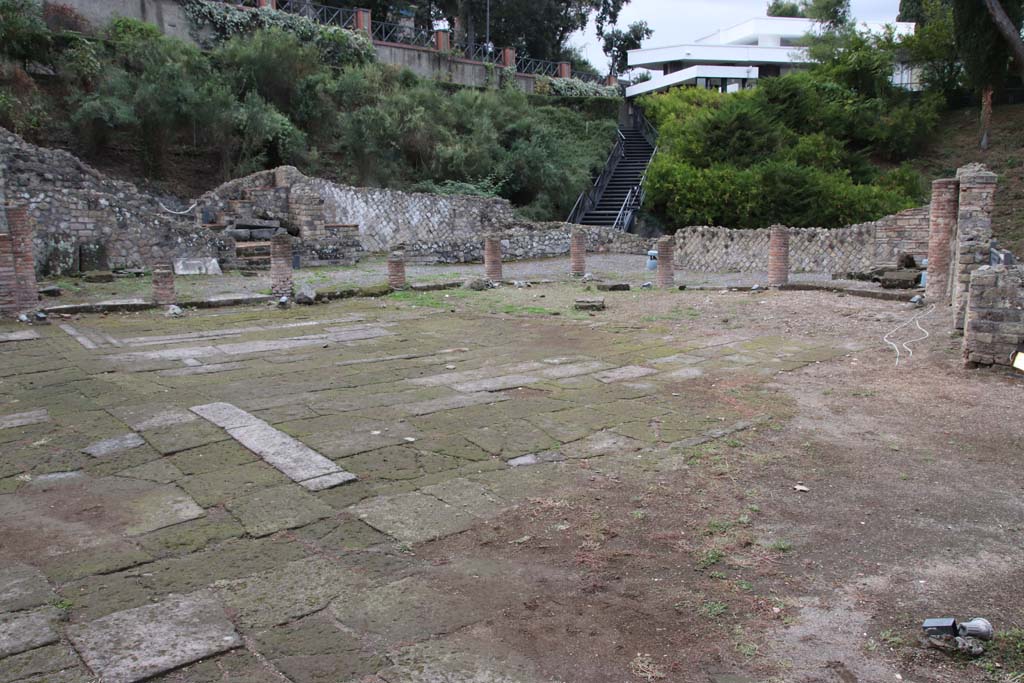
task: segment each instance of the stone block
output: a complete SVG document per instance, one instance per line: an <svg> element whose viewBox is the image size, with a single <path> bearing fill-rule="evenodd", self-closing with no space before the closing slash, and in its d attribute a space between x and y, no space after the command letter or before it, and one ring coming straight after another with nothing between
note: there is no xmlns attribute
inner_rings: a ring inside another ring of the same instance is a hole
<svg viewBox="0 0 1024 683"><path fill-rule="evenodd" d="M218 260L210 257L201 257L199 258L183 258L175 259L173 265L175 275L223 275Z"/></svg>
<svg viewBox="0 0 1024 683"><path fill-rule="evenodd" d="M584 298L576 299L574 303L574 309L582 311L602 311L606 309L604 297L598 298Z"/></svg>

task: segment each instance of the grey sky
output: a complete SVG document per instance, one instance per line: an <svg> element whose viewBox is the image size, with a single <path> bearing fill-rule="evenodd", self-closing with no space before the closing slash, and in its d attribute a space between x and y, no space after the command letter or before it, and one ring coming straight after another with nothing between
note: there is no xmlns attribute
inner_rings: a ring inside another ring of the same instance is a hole
<svg viewBox="0 0 1024 683"><path fill-rule="evenodd" d="M654 36L645 43L645 47L677 44L690 42L697 38L756 16L764 16L768 0L632 0L620 13L619 26L625 26L634 21L645 20L654 30ZM884 22L894 21L898 10L899 0L852 0L852 10L858 21ZM586 32L579 32L572 37L571 43L582 48L589 60L603 72L607 64L592 22Z"/></svg>

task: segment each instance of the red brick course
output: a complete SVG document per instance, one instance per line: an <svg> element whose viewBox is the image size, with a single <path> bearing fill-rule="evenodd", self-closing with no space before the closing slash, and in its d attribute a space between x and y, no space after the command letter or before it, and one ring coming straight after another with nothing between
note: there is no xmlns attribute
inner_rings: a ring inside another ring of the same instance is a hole
<svg viewBox="0 0 1024 683"><path fill-rule="evenodd" d="M15 316L20 313L35 309L38 304L38 290L35 275L35 261L33 244L34 228L25 207L6 207L8 233L4 234L0 233L0 312L6 316Z"/></svg>
<svg viewBox="0 0 1024 683"><path fill-rule="evenodd" d="M492 282L500 282L502 278L501 244L499 239L495 238L486 238L484 242L484 253L485 277Z"/></svg>
<svg viewBox="0 0 1024 683"><path fill-rule="evenodd" d="M294 292L292 256L292 237L285 232L279 232L271 239L271 290L273 295L279 297L292 297Z"/></svg>
<svg viewBox="0 0 1024 683"><path fill-rule="evenodd" d="M957 226L958 210L959 180L952 178L935 180L932 184L932 197L930 206L928 258L926 296L932 303L949 303L950 289L949 285L950 271L951 244Z"/></svg>
<svg viewBox="0 0 1024 683"><path fill-rule="evenodd" d="M570 276L580 277L584 275L586 271L586 234L581 229L573 229L570 238Z"/></svg>
<svg viewBox="0 0 1024 683"><path fill-rule="evenodd" d="M387 263L388 282L390 287L394 289L400 289L405 288L407 284L406 277L404 252L397 251L391 253L388 258Z"/></svg>
<svg viewBox="0 0 1024 683"><path fill-rule="evenodd" d="M673 259L675 248L675 240L673 236L663 236L657 240L656 247L658 254L657 276L658 286L661 288L669 288L674 286L674 264Z"/></svg>
<svg viewBox="0 0 1024 683"><path fill-rule="evenodd" d="M770 228L768 270L768 286L773 287L778 287L788 283L789 267L789 229L783 226L773 226Z"/></svg>
<svg viewBox="0 0 1024 683"><path fill-rule="evenodd" d="M154 267L152 275L153 302L161 306L176 304L177 300L175 288L175 276L172 263L161 263Z"/></svg>

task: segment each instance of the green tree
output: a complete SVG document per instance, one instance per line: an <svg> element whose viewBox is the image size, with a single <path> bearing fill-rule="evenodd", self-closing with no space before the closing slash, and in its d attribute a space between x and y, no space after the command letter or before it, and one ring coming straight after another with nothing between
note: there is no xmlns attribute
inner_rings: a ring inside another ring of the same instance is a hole
<svg viewBox="0 0 1024 683"><path fill-rule="evenodd" d="M768 5L766 12L767 16L772 17L806 18L806 14L802 8L800 3L795 0L771 0Z"/></svg>
<svg viewBox="0 0 1024 683"><path fill-rule="evenodd" d="M921 14L914 34L906 38L903 42L909 53L911 63L920 69L922 82L926 89L940 93L949 101L962 90L963 70L957 50L954 32L953 9L949 0L921 0Z"/></svg>
<svg viewBox="0 0 1024 683"><path fill-rule="evenodd" d="M1009 45L1002 35L985 4L976 0L953 0L954 35L958 53L962 62L968 84L981 94L980 147L984 150L989 147L992 110L993 91L1003 83L1007 74L1011 53ZM1002 0L999 4L1019 33L1022 19L1022 8L1020 0Z"/></svg>
<svg viewBox="0 0 1024 683"><path fill-rule="evenodd" d="M801 7L805 16L819 22L829 32L851 27L853 23L849 0L802 0Z"/></svg>
<svg viewBox="0 0 1024 683"><path fill-rule="evenodd" d="M604 33L603 38L603 51L609 60L612 75L622 74L629 70L628 59L628 51L640 48L643 40L650 38L654 34L645 21L639 21L631 24L624 30L615 28Z"/></svg>
<svg viewBox="0 0 1024 683"><path fill-rule="evenodd" d="M926 9L925 8L926 0L900 0L897 21L904 22L915 22L919 27L927 21Z"/></svg>
<svg viewBox="0 0 1024 683"><path fill-rule="evenodd" d="M51 44L50 32L44 21L41 3L36 0L0 0L0 54L14 60L24 62L33 61L48 62Z"/></svg>

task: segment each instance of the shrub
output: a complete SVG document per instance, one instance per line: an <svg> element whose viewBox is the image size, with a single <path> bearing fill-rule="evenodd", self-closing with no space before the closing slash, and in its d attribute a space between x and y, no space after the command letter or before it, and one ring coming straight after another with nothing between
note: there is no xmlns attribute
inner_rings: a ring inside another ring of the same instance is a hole
<svg viewBox="0 0 1024 683"><path fill-rule="evenodd" d="M553 78L540 76L536 79L535 90L539 94L550 94L569 97L593 97L620 98L622 94L618 86L608 86L573 78Z"/></svg>
<svg viewBox="0 0 1024 683"><path fill-rule="evenodd" d="M0 0L0 54L13 60L25 62L30 61L47 62L51 45L50 32L45 23L41 4L36 0Z"/></svg>

